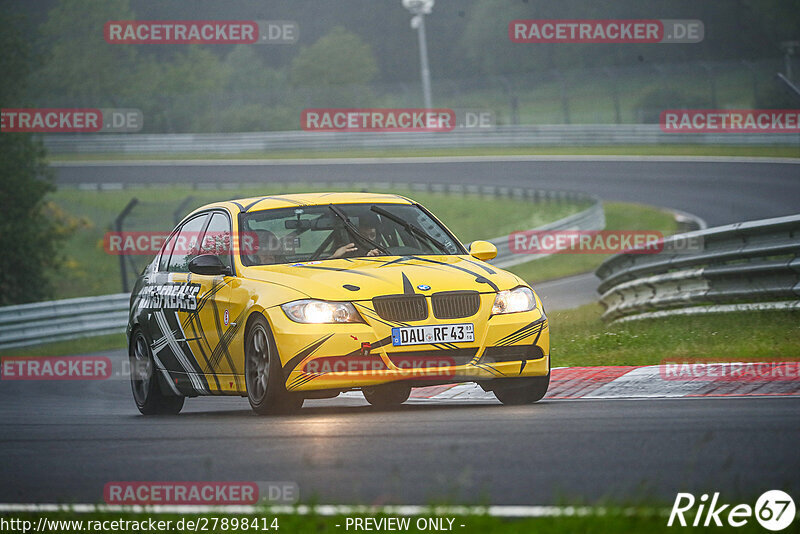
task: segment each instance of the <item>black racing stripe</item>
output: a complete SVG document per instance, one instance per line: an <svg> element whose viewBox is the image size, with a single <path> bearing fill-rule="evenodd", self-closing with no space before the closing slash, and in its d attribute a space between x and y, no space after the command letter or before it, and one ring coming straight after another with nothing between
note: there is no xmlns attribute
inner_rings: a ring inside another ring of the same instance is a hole
<svg viewBox="0 0 800 534"><path fill-rule="evenodd" d="M494 376L496 377L499 376L506 376L501 372L486 364L476 364L475 366L488 372Z"/></svg>
<svg viewBox="0 0 800 534"><path fill-rule="evenodd" d="M196 375L206 390L210 390L207 379L203 373L199 363L188 342L184 339L179 339L176 337L177 344L179 348L183 353L192 370L186 370L187 373L192 373ZM174 332L183 331L182 324L178 315L178 310L174 310L174 313L170 314L164 313L168 326Z"/></svg>
<svg viewBox="0 0 800 534"><path fill-rule="evenodd" d="M235 366L229 348L228 343L225 342L225 335L222 329L222 325L219 318L219 308L216 299L211 300L212 305L214 322L215 328L217 332L217 339L220 340L215 348L214 352L217 353L217 349L221 347L221 351L225 358L231 370L235 373ZM214 287L221 285L214 281ZM238 378L236 381L238 388ZM221 357L216 360L219 361Z"/></svg>
<svg viewBox="0 0 800 534"><path fill-rule="evenodd" d="M381 266L382 267L383 267L406 261L413 259L414 259L414 256L403 256L394 260L384 262Z"/></svg>
<svg viewBox="0 0 800 534"><path fill-rule="evenodd" d="M288 361L283 367L284 376L286 376L305 358L315 351L331 337L335 334L331 333L313 342L302 350Z"/></svg>
<svg viewBox="0 0 800 534"><path fill-rule="evenodd" d="M255 205L267 199L271 199L288 202L300 206L304 206L308 204L295 200L283 197L265 196L251 203L242 210L246 212Z"/></svg>
<svg viewBox="0 0 800 534"><path fill-rule="evenodd" d="M301 386L310 381L322 375L319 373L305 373L296 379L289 385L289 389L294 389Z"/></svg>
<svg viewBox="0 0 800 534"><path fill-rule="evenodd" d="M404 293L406 295L414 295L415 291L413 285L408 278L405 273L401 273Z"/></svg>
<svg viewBox="0 0 800 534"><path fill-rule="evenodd" d="M546 320L544 318L540 318L522 327L501 339L495 345L499 345L506 340L528 329L532 328Z"/></svg>
<svg viewBox="0 0 800 534"><path fill-rule="evenodd" d="M423 258L418 256L414 256L413 259L441 266L447 268L455 269L472 275L476 277L476 282L488 284L495 291L499 291L499 287L495 283L474 271L467 269L463 267L441 262L427 258Z"/></svg>
<svg viewBox="0 0 800 534"><path fill-rule="evenodd" d="M231 201L233 204L237 206L240 210L240 212L245 211L244 207L238 202L236 201Z"/></svg>
<svg viewBox="0 0 800 534"><path fill-rule="evenodd" d="M229 348L231 343L243 324L243 320L246 314L246 310L242 310L238 316L234 319L235 326L229 327L219 338L220 340L217 346L214 350L214 354L218 352L220 346L224 347L224 351L231 369L231 372L234 376L234 382L238 391L241 387L239 377L244 375L238 374L232 356L230 355ZM216 360L220 360L218 356Z"/></svg>
<svg viewBox="0 0 800 534"><path fill-rule="evenodd" d="M541 326L537 326L519 333L507 340L502 343L496 344L499 346L509 346L530 336L537 332L541 332L542 328Z"/></svg>
<svg viewBox="0 0 800 534"><path fill-rule="evenodd" d="M358 302L354 302L355 305L363 309L362 311L366 317L370 319L381 323L387 326L393 327L406 326L411 326L407 323L403 322L388 321L380 318L374 310Z"/></svg>
<svg viewBox="0 0 800 534"><path fill-rule="evenodd" d="M217 386L217 390L221 389L221 385L217 375L214 371L214 367L210 362L209 358L203 345L204 341L208 349L213 353L204 331L203 330L198 315L188 316L188 324L184 324L184 331L188 327L190 328L194 336L197 346L205 364L204 372L212 375Z"/></svg>
<svg viewBox="0 0 800 534"><path fill-rule="evenodd" d="M354 269L346 268L341 268L325 267L314 265L299 264L293 266L300 267L309 269L313 269L329 271L350 273L365 276L372 278L379 278L378 276L371 274L362 272Z"/></svg>
<svg viewBox="0 0 800 534"><path fill-rule="evenodd" d="M476 262L472 260L466 259L467 262L478 267L482 268L490 274L497 274L497 272L489 266L485 264Z"/></svg>

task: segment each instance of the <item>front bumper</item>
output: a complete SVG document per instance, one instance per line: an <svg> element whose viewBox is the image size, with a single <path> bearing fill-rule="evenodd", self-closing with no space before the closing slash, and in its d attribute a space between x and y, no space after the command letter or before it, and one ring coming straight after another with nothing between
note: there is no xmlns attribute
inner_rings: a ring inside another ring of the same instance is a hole
<svg viewBox="0 0 800 534"><path fill-rule="evenodd" d="M344 390L406 380L416 386L433 384L508 378L543 376L549 373L549 327L540 307L528 312L494 316L481 314L460 320L442 321L434 319L415 323L413 325L473 323L476 341L468 343L402 346L394 347L391 341L391 324L367 318L367 323L339 324L300 324L289 320L279 307L267 310L289 391Z"/></svg>

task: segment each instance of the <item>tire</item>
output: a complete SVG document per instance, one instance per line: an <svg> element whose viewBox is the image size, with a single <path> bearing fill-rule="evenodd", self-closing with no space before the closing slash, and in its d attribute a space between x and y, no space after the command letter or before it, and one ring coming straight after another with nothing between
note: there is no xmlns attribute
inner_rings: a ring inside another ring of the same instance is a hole
<svg viewBox="0 0 800 534"><path fill-rule="evenodd" d="M130 371L131 384L134 400L139 411L144 415L175 415L179 413L184 405L185 397L163 393L160 387L151 350L141 330L137 328L133 332L129 349Z"/></svg>
<svg viewBox="0 0 800 534"><path fill-rule="evenodd" d="M401 383L393 383L382 385L362 388L362 392L368 403L376 407L385 408L398 406L404 403L409 398L411 390L411 386Z"/></svg>
<svg viewBox="0 0 800 534"><path fill-rule="evenodd" d="M531 404L540 400L544 397L549 386L550 378L550 372L546 376L502 380L503 384L499 384L495 385L493 391L497 399L504 405L520 405Z"/></svg>
<svg viewBox="0 0 800 534"><path fill-rule="evenodd" d="M282 367L275 342L267 322L261 315L251 321L245 335L245 379L248 399L253 411L260 415L266 415L292 412L301 408L304 400L302 396L286 390Z"/></svg>

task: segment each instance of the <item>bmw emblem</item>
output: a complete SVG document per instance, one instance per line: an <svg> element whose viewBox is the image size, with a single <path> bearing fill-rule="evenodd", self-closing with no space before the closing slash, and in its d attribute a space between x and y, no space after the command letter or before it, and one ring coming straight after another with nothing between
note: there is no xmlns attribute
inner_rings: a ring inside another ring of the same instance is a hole
<svg viewBox="0 0 800 534"><path fill-rule="evenodd" d="M417 286L417 290L418 289L422 291L427 291L431 289L431 286L423 284L421 284Z"/></svg>

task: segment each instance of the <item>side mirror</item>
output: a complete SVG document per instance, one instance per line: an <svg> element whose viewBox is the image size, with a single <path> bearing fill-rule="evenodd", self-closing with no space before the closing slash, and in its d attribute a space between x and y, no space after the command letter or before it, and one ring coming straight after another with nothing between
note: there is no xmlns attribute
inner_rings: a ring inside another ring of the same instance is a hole
<svg viewBox="0 0 800 534"><path fill-rule="evenodd" d="M224 265L218 256L210 254L203 254L195 257L189 262L188 267L190 272L195 274L212 276L219 275L231 276L231 269L227 266Z"/></svg>
<svg viewBox="0 0 800 534"><path fill-rule="evenodd" d="M497 255L497 248L491 242L478 240L471 243L469 250L470 255L480 260L485 261L495 258Z"/></svg>

